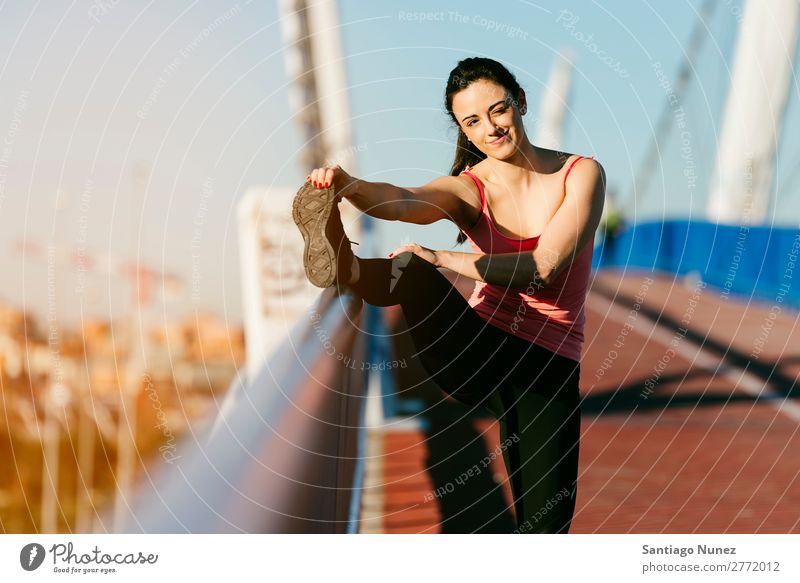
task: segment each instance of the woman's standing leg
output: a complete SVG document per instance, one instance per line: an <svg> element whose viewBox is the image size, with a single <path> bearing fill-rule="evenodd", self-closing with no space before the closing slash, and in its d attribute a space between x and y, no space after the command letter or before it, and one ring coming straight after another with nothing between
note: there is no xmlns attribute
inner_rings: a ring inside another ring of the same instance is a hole
<svg viewBox="0 0 800 583"><path fill-rule="evenodd" d="M498 388L489 399L489 407L499 419L501 442L504 458L512 488L518 533L568 533L575 507L580 431L579 363L556 355L532 344L529 356L520 362L519 370L527 371L527 379L516 377Z"/></svg>

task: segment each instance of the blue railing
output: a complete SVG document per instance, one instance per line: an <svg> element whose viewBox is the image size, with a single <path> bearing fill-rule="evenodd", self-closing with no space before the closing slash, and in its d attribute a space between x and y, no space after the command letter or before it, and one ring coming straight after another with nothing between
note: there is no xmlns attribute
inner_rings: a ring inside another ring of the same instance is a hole
<svg viewBox="0 0 800 583"><path fill-rule="evenodd" d="M800 229L741 225L721 225L698 221L675 220L670 221L636 224L624 229L614 238L601 242L594 254L594 267L634 268L680 275L695 274L704 281L733 296L786 305L795 309L800 308L800 273L794 274L800 258Z"/></svg>

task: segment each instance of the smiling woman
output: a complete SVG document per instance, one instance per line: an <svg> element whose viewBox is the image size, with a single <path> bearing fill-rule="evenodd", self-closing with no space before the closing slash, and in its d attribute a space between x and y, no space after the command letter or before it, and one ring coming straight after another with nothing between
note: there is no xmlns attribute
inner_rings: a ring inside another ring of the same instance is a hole
<svg viewBox="0 0 800 583"><path fill-rule="evenodd" d="M512 489L518 533L568 533L576 501L580 423L578 382L583 341L584 311L593 247L592 242L602 211L606 181L601 166L589 158L535 147L528 139L522 119L527 110L526 95L512 74L499 62L485 58L464 58L450 73L445 92L445 108L460 131L451 172L421 187L404 187L355 179L339 166L313 169L294 201L293 216L306 242L304 258L307 276L316 286L349 289L377 307L400 304L422 364L443 391L466 404L486 406L499 420L501 440L510 442L503 454ZM412 243L395 249L388 259L362 259L354 256L339 216L338 202L344 198L372 217L426 225L445 218L458 226L474 253L431 250ZM476 281L471 297L466 301L437 268L446 268Z"/></svg>

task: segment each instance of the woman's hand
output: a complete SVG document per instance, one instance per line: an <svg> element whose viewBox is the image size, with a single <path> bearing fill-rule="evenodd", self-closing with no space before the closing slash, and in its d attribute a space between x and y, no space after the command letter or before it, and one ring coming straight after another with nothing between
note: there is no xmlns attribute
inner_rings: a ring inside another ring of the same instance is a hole
<svg viewBox="0 0 800 583"><path fill-rule="evenodd" d="M354 191L353 185L358 181L337 165L316 168L308 175L306 181L311 183L318 188L326 188L333 186L337 197L346 197L351 195Z"/></svg>
<svg viewBox="0 0 800 583"><path fill-rule="evenodd" d="M411 252L435 266L439 267L439 258L436 251L421 246L415 243L410 243L408 244L402 245L393 250L388 256L391 258L403 252Z"/></svg>

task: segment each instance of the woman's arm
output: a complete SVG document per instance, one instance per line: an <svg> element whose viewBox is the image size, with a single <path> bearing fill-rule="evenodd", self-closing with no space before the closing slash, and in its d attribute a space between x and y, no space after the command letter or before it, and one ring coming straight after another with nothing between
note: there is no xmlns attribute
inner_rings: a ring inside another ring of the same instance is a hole
<svg viewBox="0 0 800 583"><path fill-rule="evenodd" d="M545 275L548 270L544 265L544 261L534 256L531 252L499 254L479 254L437 250L434 264L438 267L443 267L475 280L486 282L512 288L525 289L532 286L539 288L546 286L549 282Z"/></svg>
<svg viewBox="0 0 800 583"><path fill-rule="evenodd" d="M411 242L398 247L389 254L390 258L403 252L411 252L440 268L445 268L471 279L513 288L526 289L532 286L540 288L549 284L555 276L547 276L553 269L546 267L548 262L530 252L498 254L482 254L466 253L443 250L432 250ZM550 265L555 263L551 260Z"/></svg>
<svg viewBox="0 0 800 583"><path fill-rule="evenodd" d="M339 167L334 167L315 169L307 179L322 187L332 184L337 192L360 210L376 218L420 224L428 224L443 219L448 219L461 226L464 217L470 214L467 200L475 199L471 180L466 177L442 176L421 187L401 187L382 182L371 182L354 178Z"/></svg>
<svg viewBox="0 0 800 583"><path fill-rule="evenodd" d="M459 224L464 213L464 193L469 191L462 179L450 176L442 176L421 187L400 187L380 182L357 181L351 191L344 193L345 198L365 213L381 218L419 224L429 224L445 218Z"/></svg>
<svg viewBox="0 0 800 583"><path fill-rule="evenodd" d="M544 230L535 249L521 253L493 254L477 254L448 251L432 251L413 244L399 247L393 254L407 250L411 251L437 266L447 268L472 279L524 290L530 286L543 287L552 283L561 271L572 262L576 254L589 242L599 223L605 196L605 174L599 163L591 161L576 165L568 178L565 198L561 206Z"/></svg>

